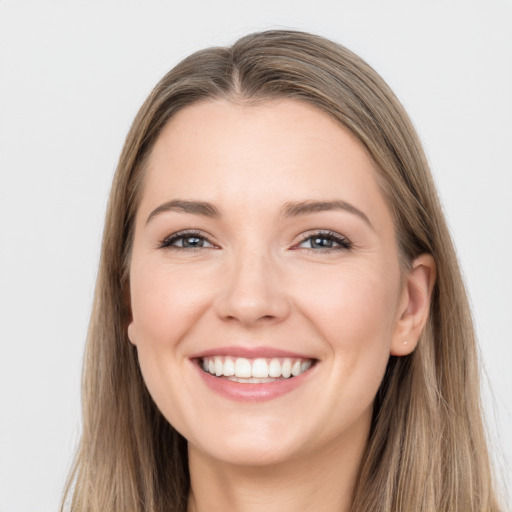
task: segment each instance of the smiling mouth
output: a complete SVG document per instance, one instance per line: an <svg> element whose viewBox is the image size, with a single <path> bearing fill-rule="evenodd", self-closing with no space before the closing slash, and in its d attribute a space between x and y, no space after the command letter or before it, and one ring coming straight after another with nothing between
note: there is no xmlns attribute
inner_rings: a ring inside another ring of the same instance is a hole
<svg viewBox="0 0 512 512"><path fill-rule="evenodd" d="M213 376L235 382L251 384L268 383L293 378L307 371L315 364L316 360L312 359L296 358L256 358L252 359L240 357L220 356L207 356L199 359L199 366L206 372Z"/></svg>

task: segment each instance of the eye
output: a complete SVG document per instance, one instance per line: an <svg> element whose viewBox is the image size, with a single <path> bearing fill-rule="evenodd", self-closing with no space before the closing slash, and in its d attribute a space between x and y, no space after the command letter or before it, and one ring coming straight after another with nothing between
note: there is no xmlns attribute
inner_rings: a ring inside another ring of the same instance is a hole
<svg viewBox="0 0 512 512"><path fill-rule="evenodd" d="M334 250L347 250L351 248L351 243L346 237L334 232L329 231L327 232L320 232L305 236L301 242L296 246L294 248L306 249L318 251L328 252Z"/></svg>
<svg viewBox="0 0 512 512"><path fill-rule="evenodd" d="M159 244L159 248L188 249L192 249L211 248L215 247L205 236L200 233L194 232L178 232L167 237Z"/></svg>

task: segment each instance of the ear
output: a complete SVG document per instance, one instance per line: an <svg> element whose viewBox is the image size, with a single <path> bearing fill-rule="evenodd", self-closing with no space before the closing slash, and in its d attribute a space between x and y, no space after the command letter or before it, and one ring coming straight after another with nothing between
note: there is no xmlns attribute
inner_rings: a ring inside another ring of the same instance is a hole
<svg viewBox="0 0 512 512"><path fill-rule="evenodd" d="M391 355L402 356L410 354L416 347L422 332L428 320L430 309L430 301L436 278L436 264L431 254L423 254L414 260L411 267L405 274L397 315L397 319L391 345Z"/></svg>
<svg viewBox="0 0 512 512"><path fill-rule="evenodd" d="M134 345L136 345L134 328L132 308L131 307L131 296L130 287L128 283L123 290L123 302L125 310L125 327L129 341Z"/></svg>
<svg viewBox="0 0 512 512"><path fill-rule="evenodd" d="M127 335L130 342L132 344L136 346L137 345L136 340L135 328L134 326L133 319L131 319L127 327Z"/></svg>

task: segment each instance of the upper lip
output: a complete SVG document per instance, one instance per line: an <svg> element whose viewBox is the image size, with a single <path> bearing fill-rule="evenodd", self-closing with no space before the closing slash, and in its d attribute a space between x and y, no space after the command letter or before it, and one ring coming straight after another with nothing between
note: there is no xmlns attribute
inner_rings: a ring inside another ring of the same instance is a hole
<svg viewBox="0 0 512 512"><path fill-rule="evenodd" d="M255 347L231 346L224 346L209 349L193 354L189 358L194 359L217 356L230 356L250 359L261 358L277 358L316 359L310 355L279 349L272 347L265 347L261 346Z"/></svg>

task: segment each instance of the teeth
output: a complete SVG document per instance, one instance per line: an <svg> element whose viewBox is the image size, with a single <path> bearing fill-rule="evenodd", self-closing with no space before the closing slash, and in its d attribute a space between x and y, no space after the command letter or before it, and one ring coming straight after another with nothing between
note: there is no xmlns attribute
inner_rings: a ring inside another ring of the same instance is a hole
<svg viewBox="0 0 512 512"><path fill-rule="evenodd" d="M273 359L270 361L269 368L269 376L272 377L276 378L281 377L281 364L279 360L277 359Z"/></svg>
<svg viewBox="0 0 512 512"><path fill-rule="evenodd" d="M301 362L300 372L302 373L309 369L311 367L312 363L312 361L310 360L306 361Z"/></svg>
<svg viewBox="0 0 512 512"><path fill-rule="evenodd" d="M282 376L285 378L289 378L291 375L292 363L290 359L285 359L282 364Z"/></svg>
<svg viewBox="0 0 512 512"><path fill-rule="evenodd" d="M215 371L215 375L217 376L221 376L223 373L223 365L222 361L220 357L215 357L214 359Z"/></svg>
<svg viewBox="0 0 512 512"><path fill-rule="evenodd" d="M253 378L255 377L249 378L227 377L228 378L226 379L234 382L245 383L265 383L274 382L277 380L276 379L268 377L269 378Z"/></svg>
<svg viewBox="0 0 512 512"><path fill-rule="evenodd" d="M251 364L250 360L243 358L237 358L235 362L235 376L237 377L241 377L250 378L252 375L252 371Z"/></svg>
<svg viewBox="0 0 512 512"><path fill-rule="evenodd" d="M252 377L259 378L267 378L269 375L269 370L268 365L265 359L255 359L252 364Z"/></svg>
<svg viewBox="0 0 512 512"><path fill-rule="evenodd" d="M232 358L228 357L224 359L223 374L225 376L234 376L235 374L235 364Z"/></svg>
<svg viewBox="0 0 512 512"><path fill-rule="evenodd" d="M249 383L257 383L272 382L277 379L294 377L308 370L312 365L312 359L272 358L273 359L258 358L254 359L226 357L222 356L215 356L202 358L202 366L203 370L218 377L222 376L227 377L232 381Z"/></svg>

